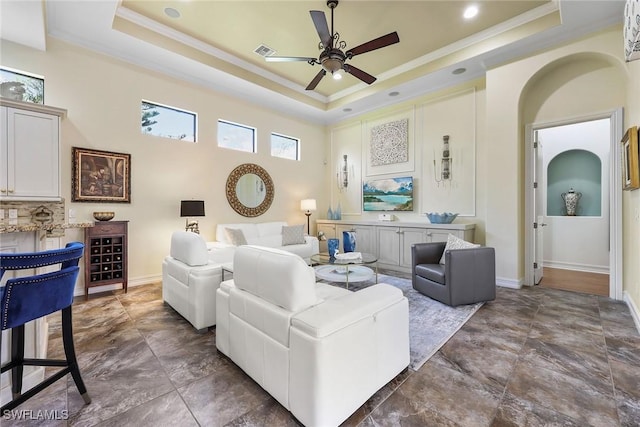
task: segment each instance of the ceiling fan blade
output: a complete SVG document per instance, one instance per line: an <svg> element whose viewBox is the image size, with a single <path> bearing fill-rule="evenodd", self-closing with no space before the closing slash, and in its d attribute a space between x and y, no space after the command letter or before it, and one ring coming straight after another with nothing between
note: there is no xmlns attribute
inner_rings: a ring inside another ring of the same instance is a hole
<svg viewBox="0 0 640 427"><path fill-rule="evenodd" d="M372 40L347 51L346 56L350 58L356 55L362 54L368 52L391 45L399 42L399 37L396 31Z"/></svg>
<svg viewBox="0 0 640 427"><path fill-rule="evenodd" d="M325 13L321 11L312 10L310 13L317 32L319 36L320 40L325 48L329 46L332 38L329 30L326 18Z"/></svg>
<svg viewBox="0 0 640 427"><path fill-rule="evenodd" d="M345 72L350 74L368 84L371 84L376 81L376 77L373 76L351 65L344 64L343 68Z"/></svg>
<svg viewBox="0 0 640 427"><path fill-rule="evenodd" d="M308 57L296 57L276 56L266 56L265 58L266 62L291 62L302 61L307 62L312 61L312 62L316 61L316 58Z"/></svg>
<svg viewBox="0 0 640 427"><path fill-rule="evenodd" d="M306 88L306 90L314 90L318 84L322 79L326 73L325 69L321 69L311 82L309 84Z"/></svg>

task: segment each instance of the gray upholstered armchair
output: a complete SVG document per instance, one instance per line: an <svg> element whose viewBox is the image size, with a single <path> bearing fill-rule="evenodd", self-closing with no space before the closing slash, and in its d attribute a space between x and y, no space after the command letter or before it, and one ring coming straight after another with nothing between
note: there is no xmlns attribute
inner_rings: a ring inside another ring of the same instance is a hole
<svg viewBox="0 0 640 427"><path fill-rule="evenodd" d="M444 256L445 264L439 263L446 246L446 242L436 242L432 243L421 243L412 245L412 287L425 295L448 305L453 306L468 304L495 299L496 291L495 268L495 249L488 247L482 247L463 249L447 250Z"/></svg>

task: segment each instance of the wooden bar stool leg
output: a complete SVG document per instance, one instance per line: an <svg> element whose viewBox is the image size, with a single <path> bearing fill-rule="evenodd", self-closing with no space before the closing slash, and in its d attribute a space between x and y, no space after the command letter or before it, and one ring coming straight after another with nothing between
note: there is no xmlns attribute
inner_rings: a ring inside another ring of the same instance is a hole
<svg viewBox="0 0 640 427"><path fill-rule="evenodd" d="M80 394L87 404L91 403L91 399L83 382L77 361L74 346L72 324L72 307L70 306L62 309L62 323L63 343L68 366Z"/></svg>
<svg viewBox="0 0 640 427"><path fill-rule="evenodd" d="M12 383L12 394L14 399L22 394L22 384L24 365L23 367L24 357L24 325L14 327L11 331L11 362L17 364L11 369Z"/></svg>

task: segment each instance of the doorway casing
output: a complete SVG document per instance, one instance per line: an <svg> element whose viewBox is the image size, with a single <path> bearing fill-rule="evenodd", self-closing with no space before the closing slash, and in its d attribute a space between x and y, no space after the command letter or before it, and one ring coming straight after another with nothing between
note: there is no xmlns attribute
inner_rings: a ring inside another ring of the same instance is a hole
<svg viewBox="0 0 640 427"><path fill-rule="evenodd" d="M525 285L530 286L535 285L534 267L536 244L536 230L533 226L536 222L534 182L535 153L534 148L534 136L536 131L545 128L572 124L601 119L610 119L610 128L609 205L610 218L609 231L609 281L609 297L620 301L623 297L622 288L622 197L619 146L623 131L623 112L621 107L617 109L558 121L528 124L525 129L525 252Z"/></svg>

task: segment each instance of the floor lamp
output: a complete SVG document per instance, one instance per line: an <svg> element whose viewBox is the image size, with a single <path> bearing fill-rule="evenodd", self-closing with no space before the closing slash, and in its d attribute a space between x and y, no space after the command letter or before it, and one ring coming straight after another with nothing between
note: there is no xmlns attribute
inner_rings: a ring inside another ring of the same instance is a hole
<svg viewBox="0 0 640 427"><path fill-rule="evenodd" d="M300 207L300 209L304 212L307 217L307 234L310 235L310 220L311 212L316 210L316 200L314 199L303 199L305 200L301 200Z"/></svg>

